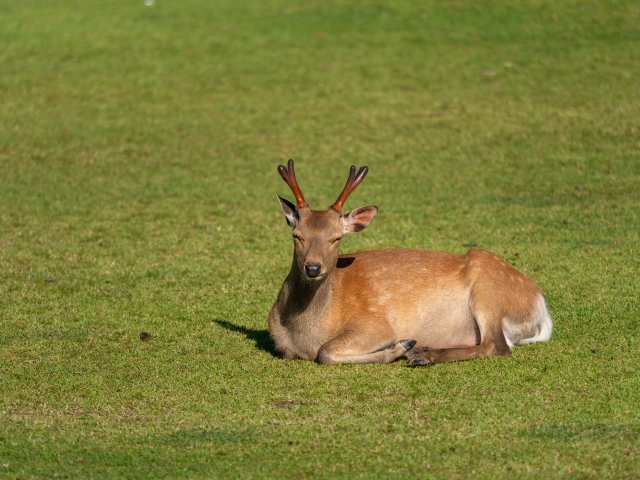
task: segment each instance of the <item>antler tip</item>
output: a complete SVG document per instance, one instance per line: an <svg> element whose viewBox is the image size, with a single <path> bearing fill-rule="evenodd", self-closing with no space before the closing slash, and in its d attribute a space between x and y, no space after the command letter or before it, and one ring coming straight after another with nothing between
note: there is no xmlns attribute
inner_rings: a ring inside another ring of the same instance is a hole
<svg viewBox="0 0 640 480"><path fill-rule="evenodd" d="M289 186L293 192L296 198L298 209L309 205L304 199L304 196L298 185L295 174L294 168L294 164L293 159L288 159L288 166L279 165L277 169L280 175L283 179Z"/></svg>
<svg viewBox="0 0 640 480"><path fill-rule="evenodd" d="M364 166L359 168L356 175L356 168L353 164L350 168L350 173L344 188L342 192L334 203L329 207L340 212L342 212L343 205L347 198L353 191L361 182L368 171L368 167Z"/></svg>

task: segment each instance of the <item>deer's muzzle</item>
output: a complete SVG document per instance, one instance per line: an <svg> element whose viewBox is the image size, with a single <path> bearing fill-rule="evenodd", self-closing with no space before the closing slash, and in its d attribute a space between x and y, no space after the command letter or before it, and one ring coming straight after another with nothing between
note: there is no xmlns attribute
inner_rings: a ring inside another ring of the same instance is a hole
<svg viewBox="0 0 640 480"><path fill-rule="evenodd" d="M319 264L313 263L315 264L308 263L307 265L306 263L304 269L307 276L311 278L315 278L319 276L321 272L321 265Z"/></svg>

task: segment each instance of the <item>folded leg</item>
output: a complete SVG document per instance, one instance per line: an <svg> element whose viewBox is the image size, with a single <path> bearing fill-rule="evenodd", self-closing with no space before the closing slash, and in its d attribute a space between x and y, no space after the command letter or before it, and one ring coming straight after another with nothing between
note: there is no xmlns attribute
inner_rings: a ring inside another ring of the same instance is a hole
<svg viewBox="0 0 640 480"><path fill-rule="evenodd" d="M389 325L377 323L376 325L353 325L343 330L335 337L321 346L318 352L317 361L323 364L368 363L389 363L406 354L407 350L411 349L415 344L415 340L408 340L396 341L394 333Z"/></svg>

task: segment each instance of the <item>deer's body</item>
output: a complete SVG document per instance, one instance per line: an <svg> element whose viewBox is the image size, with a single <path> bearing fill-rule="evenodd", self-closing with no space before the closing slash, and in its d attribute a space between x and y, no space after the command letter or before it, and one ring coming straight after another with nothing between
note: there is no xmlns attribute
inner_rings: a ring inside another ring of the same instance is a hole
<svg viewBox="0 0 640 480"><path fill-rule="evenodd" d="M360 231L371 222L377 211L377 207L363 207L343 216L340 208L323 211L311 211L301 198L297 209L286 201L282 205L295 237L294 261L269 317L269 331L282 358L314 359L322 363L385 363L407 355L411 366L492 356L509 356L512 345L549 340L552 324L541 292L529 278L490 252L475 248L462 255L410 249L385 249L338 256L339 240L345 233Z"/></svg>

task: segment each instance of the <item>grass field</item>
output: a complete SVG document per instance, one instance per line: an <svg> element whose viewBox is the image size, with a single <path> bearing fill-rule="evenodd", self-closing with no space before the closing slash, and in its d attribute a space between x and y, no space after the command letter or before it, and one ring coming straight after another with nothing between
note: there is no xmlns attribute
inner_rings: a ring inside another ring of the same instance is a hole
<svg viewBox="0 0 640 480"><path fill-rule="evenodd" d="M18 1L0 0L0 478L541 478L639 478L640 470L640 7L637 1L396 1L163 1ZM497 253L535 280L545 294L556 326L550 343L515 348L512 357L407 369L404 360L392 364L330 366L275 359L266 329L268 313L290 265L293 246L275 194L293 198L275 167L294 157L301 186L313 208L326 208L341 190L351 164L370 166L370 174L348 201L346 209L376 203L381 211L367 231L344 239L342 252L388 247L413 247L462 253L470 242Z"/></svg>

